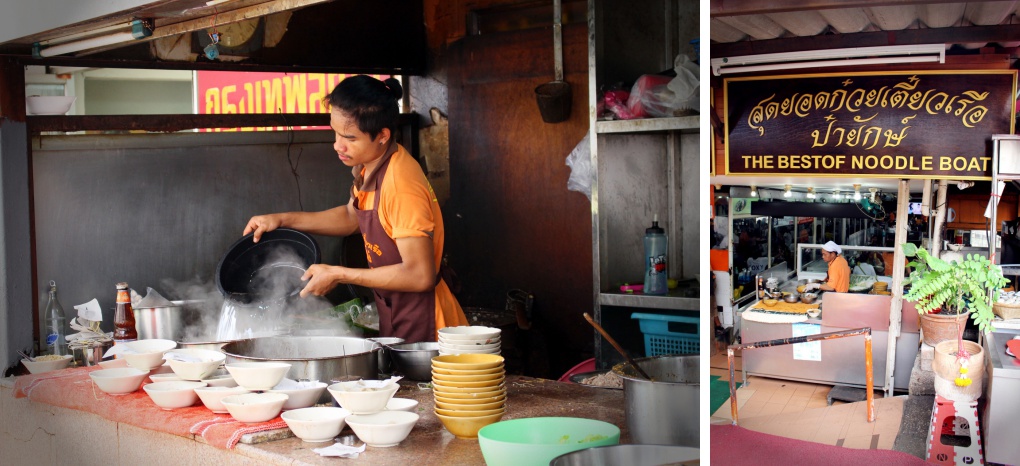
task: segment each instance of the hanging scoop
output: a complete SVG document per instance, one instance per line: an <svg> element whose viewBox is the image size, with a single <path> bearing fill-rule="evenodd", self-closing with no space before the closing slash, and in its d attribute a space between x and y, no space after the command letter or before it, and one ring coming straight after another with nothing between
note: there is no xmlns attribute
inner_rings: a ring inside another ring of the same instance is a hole
<svg viewBox="0 0 1020 466"><path fill-rule="evenodd" d="M541 85L535 88L535 92L539 109L544 123L559 123L567 120L571 114L572 94L570 85L563 80L562 39L561 10L561 0L554 0L554 17L553 21L554 45L555 80Z"/></svg>

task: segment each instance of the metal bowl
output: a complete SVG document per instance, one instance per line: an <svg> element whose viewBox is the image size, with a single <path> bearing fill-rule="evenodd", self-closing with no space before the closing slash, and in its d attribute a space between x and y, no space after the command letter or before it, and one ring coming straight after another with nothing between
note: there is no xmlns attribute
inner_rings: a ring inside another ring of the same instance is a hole
<svg viewBox="0 0 1020 466"><path fill-rule="evenodd" d="M784 293L783 300L789 303L795 303L799 301L801 297L798 294L794 293Z"/></svg>
<svg viewBox="0 0 1020 466"><path fill-rule="evenodd" d="M222 351L227 354L227 363L260 361L285 362L292 366L285 377L295 380L315 380L329 383L359 378L374 379L378 378L378 363L377 352L382 350L378 344L361 338L345 337L315 336L296 337L290 336L277 336L233 341L224 345ZM318 403L329 403L332 397L328 392L324 392Z"/></svg>
<svg viewBox="0 0 1020 466"><path fill-rule="evenodd" d="M701 457L698 448L668 445L629 444L631 445L624 445L602 446L575 451L554 458L549 466L605 466L625 464L638 465L680 464L682 462L697 460Z"/></svg>
<svg viewBox="0 0 1020 466"><path fill-rule="evenodd" d="M439 355L439 342L420 342L418 343L408 343L396 345L389 345L384 349L388 352L397 372L411 380L420 381L431 381L431 370L432 358Z"/></svg>
<svg viewBox="0 0 1020 466"><path fill-rule="evenodd" d="M801 302L807 304L813 304L817 299L817 294L813 293L805 293L801 295Z"/></svg>

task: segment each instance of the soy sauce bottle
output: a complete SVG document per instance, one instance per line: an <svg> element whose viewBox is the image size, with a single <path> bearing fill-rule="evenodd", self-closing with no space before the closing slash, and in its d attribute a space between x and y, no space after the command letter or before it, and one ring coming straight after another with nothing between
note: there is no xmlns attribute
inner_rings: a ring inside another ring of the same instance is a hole
<svg viewBox="0 0 1020 466"><path fill-rule="evenodd" d="M127 282L121 282L116 285L117 292L116 307L114 318L114 324L115 328L113 333L114 345L137 340L138 337L133 309L131 303L129 288Z"/></svg>

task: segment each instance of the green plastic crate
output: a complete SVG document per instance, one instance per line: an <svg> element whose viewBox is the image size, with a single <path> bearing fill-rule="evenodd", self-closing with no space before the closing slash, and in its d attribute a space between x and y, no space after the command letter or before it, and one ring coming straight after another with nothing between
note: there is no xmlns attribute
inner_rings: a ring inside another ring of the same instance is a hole
<svg viewBox="0 0 1020 466"><path fill-rule="evenodd" d="M639 320L640 329L644 335L646 356L655 356L671 354L700 354L700 319L696 317L641 313L632 313L631 318Z"/></svg>

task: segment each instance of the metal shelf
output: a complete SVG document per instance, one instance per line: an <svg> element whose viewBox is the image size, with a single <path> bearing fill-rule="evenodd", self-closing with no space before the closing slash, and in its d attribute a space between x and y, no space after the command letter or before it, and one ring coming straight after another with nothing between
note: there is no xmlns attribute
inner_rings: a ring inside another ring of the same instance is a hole
<svg viewBox="0 0 1020 466"><path fill-rule="evenodd" d="M625 133L666 131L679 130L685 132L697 132L700 128L700 115L693 115L692 116L625 120L608 120L596 122L596 132L600 134L611 133Z"/></svg>
<svg viewBox="0 0 1020 466"><path fill-rule="evenodd" d="M663 296L625 293L621 292L602 292L599 296L599 304L602 305L638 308L681 310L698 311L700 308L700 299L682 296L678 294L668 294Z"/></svg>

